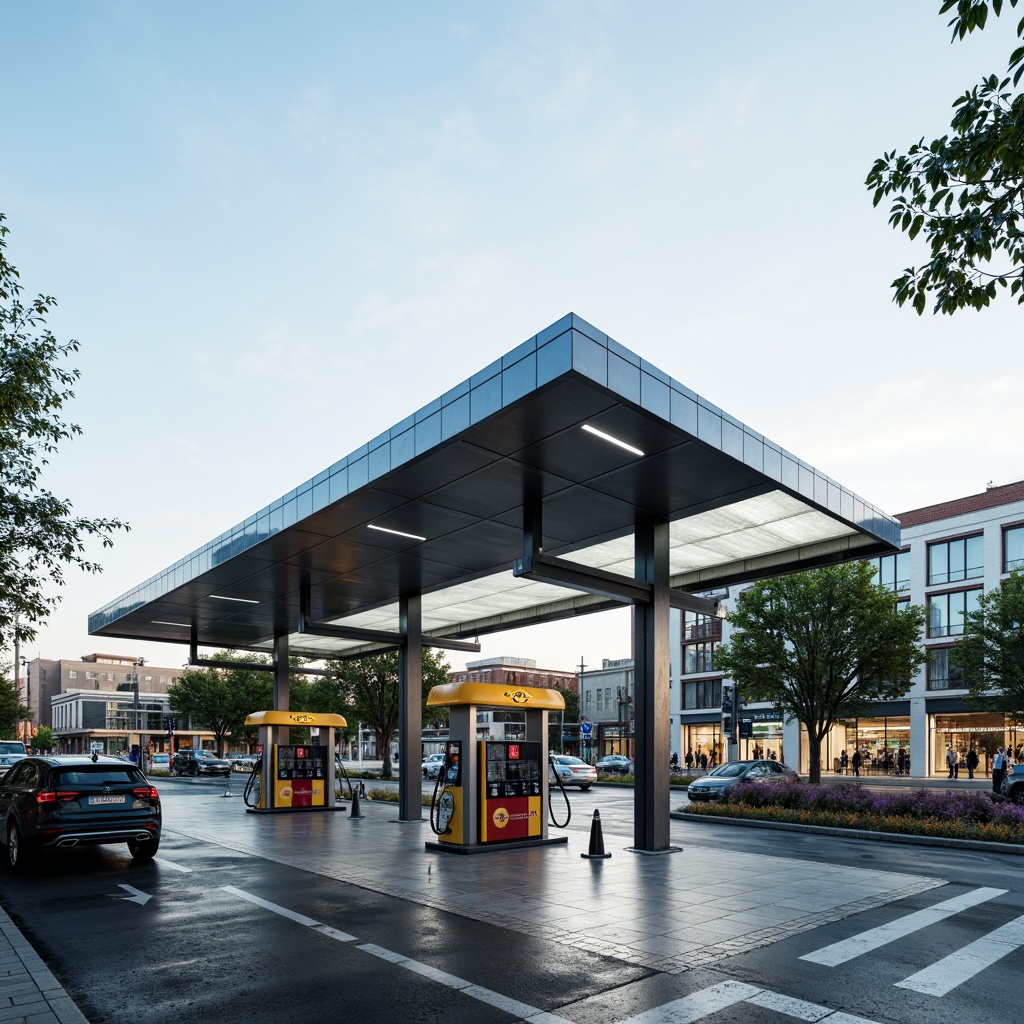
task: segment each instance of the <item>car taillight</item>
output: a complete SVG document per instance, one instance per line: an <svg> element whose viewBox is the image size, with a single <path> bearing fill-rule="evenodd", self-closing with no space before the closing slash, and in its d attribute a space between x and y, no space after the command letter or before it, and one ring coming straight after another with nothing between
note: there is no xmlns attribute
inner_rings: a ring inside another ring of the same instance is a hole
<svg viewBox="0 0 1024 1024"><path fill-rule="evenodd" d="M133 794L138 798L159 799L159 794L157 788L149 786L151 787L141 787L133 789Z"/></svg>
<svg viewBox="0 0 1024 1024"><path fill-rule="evenodd" d="M79 794L75 791L41 791L36 794L36 802L40 804L55 803L58 801L67 802L78 798Z"/></svg>

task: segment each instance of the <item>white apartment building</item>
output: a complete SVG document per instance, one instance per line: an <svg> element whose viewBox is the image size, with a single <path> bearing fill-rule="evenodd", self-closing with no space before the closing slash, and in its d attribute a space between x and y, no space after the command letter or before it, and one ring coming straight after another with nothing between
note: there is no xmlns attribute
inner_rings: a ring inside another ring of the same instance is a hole
<svg viewBox="0 0 1024 1024"><path fill-rule="evenodd" d="M823 771L833 771L841 752L861 749L865 774L898 772L901 766L915 777L946 775L946 746L952 746L963 760L971 746L979 753L981 773L987 774L997 746L1004 745L1024 757L1024 731L1001 716L977 711L966 702L967 689L960 672L950 664L949 653L963 632L966 614L975 608L979 594L997 588L1013 569L1024 569L1024 485L1021 481L900 514L902 552L874 559L881 583L897 592L899 599L924 606L928 614L924 643L930 657L900 700L876 703L871 716L835 725L823 749ZM728 622L678 610L673 613L671 642L672 748L683 759L687 751L715 751L719 762L727 753L721 730L721 673L714 670L715 650L728 635ZM774 755L804 773L808 771L806 738L797 723L784 723L771 705L741 705L739 717L749 735L739 738L739 758ZM729 608L744 588L740 586L720 596Z"/></svg>

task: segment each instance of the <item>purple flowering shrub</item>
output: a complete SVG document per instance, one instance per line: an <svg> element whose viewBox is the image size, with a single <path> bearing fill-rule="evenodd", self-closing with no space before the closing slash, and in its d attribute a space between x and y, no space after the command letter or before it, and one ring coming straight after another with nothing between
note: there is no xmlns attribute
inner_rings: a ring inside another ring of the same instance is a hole
<svg viewBox="0 0 1024 1024"><path fill-rule="evenodd" d="M687 808L695 813L784 821L840 827L1009 842L1024 842L1024 807L1002 800L994 800L987 792L937 791L922 789L903 789L877 793L857 784L814 785L798 783L774 784L747 783L734 786L724 804Z"/></svg>

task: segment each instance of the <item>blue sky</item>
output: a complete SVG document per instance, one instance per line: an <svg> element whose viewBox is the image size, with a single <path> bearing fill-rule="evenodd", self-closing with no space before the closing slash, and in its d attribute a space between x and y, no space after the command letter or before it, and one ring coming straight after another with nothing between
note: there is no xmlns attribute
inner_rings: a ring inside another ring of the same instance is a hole
<svg viewBox="0 0 1024 1024"><path fill-rule="evenodd" d="M0 202L11 230L7 252L28 291L55 294L54 332L80 340L78 397L67 412L86 432L54 460L46 482L88 516L117 515L131 522L95 578L71 574L62 605L29 653L68 658L113 645L87 636L87 614L292 488L572 309L729 412L893 514L1022 478L1020 308L1004 299L987 312L921 318L892 304L889 282L926 251L890 230L884 209L873 210L862 183L876 155L947 131L952 100L984 74L1002 72L1013 43L1013 13L955 46L935 1L863 0L855 5L812 2L263 3L67 3L0 0L4 37L4 134ZM486 639L484 653L533 657L553 669L629 655L628 618L620 615ZM185 653L176 647L115 644L164 664L179 665Z"/></svg>

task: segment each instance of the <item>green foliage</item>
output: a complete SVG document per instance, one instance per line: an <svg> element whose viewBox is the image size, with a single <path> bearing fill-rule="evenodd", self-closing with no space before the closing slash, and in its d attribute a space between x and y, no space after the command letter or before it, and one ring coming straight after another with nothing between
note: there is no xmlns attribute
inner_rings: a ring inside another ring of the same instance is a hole
<svg viewBox="0 0 1024 1024"><path fill-rule="evenodd" d="M64 567L71 565L93 574L102 568L85 556L85 538L97 538L105 548L111 546L113 532L128 527L116 519L88 519L74 515L71 503L40 487L40 473L60 444L82 432L77 425L64 422L59 415L64 403L73 398L72 386L80 372L62 366L62 360L79 349L78 341L59 342L45 325L47 314L57 303L45 294L23 303L18 271L8 262L4 252L9 231L0 212L0 643L7 644L16 637L23 643L36 637L38 625L46 621L61 597L46 592L49 584L64 585Z"/></svg>
<svg viewBox="0 0 1024 1024"><path fill-rule="evenodd" d="M977 611L968 614L965 634L950 656L952 663L962 668L970 690L969 699L975 706L987 711L1008 715L1019 725L1024 725L1024 574L1016 570L1001 586L979 597Z"/></svg>
<svg viewBox="0 0 1024 1024"><path fill-rule="evenodd" d="M577 693L568 687L556 686L555 688L563 697L565 701L564 722L578 722L580 715L579 697Z"/></svg>
<svg viewBox="0 0 1024 1024"><path fill-rule="evenodd" d="M329 667L334 671L342 692L346 695L346 716L350 722L357 720L372 729L377 737L378 751L383 760L382 777L386 779L393 777L388 745L399 725L399 657L397 652L389 652L364 658L332 662ZM432 719L437 718L437 708L426 709L425 702L430 690L436 685L447 682L449 668L442 653L426 647L422 659L424 715Z"/></svg>
<svg viewBox="0 0 1024 1024"><path fill-rule="evenodd" d="M255 730L246 731L244 719L253 712L271 709L273 699L273 673L240 667L236 669L199 668L187 670L180 675L178 683L169 687L170 705L176 716L190 719L193 726L214 731L218 754L224 753L224 741L229 734L238 741L255 734ZM250 655L234 656L221 651L214 660L243 661L252 663L269 664L267 659Z"/></svg>
<svg viewBox="0 0 1024 1024"><path fill-rule="evenodd" d="M744 701L771 701L788 720L796 719L807 728L811 781L819 780L821 742L836 720L868 714L870 702L900 697L925 656L920 640L926 613L918 606L898 606L893 593L874 584L874 567L865 562L855 562L761 581L743 593L729 617L732 628L729 642L721 646L716 665L733 678Z"/></svg>
<svg viewBox="0 0 1024 1024"><path fill-rule="evenodd" d="M0 677L0 738L13 738L17 735L18 723L26 720L29 714L28 709L20 703L16 689L13 683L4 677Z"/></svg>
<svg viewBox="0 0 1024 1024"><path fill-rule="evenodd" d="M884 198L893 198L888 222L914 240L922 231L930 246L930 258L923 266L907 268L893 283L895 301L901 306L909 302L919 315L924 313L930 292L934 297L933 312L951 314L964 307L982 309L997 296L997 288L1007 288L1024 305L1024 94L1014 92L1024 72L1024 44L1011 52L1006 78L991 74L953 103L952 132L927 144L923 138L904 154L889 151L875 161L865 183L876 207ZM957 9L952 24L954 41L985 27L990 9L998 17L1004 0L944 0L939 13ZM1016 27L1018 38L1024 40L1023 18Z"/></svg>
<svg viewBox="0 0 1024 1024"><path fill-rule="evenodd" d="M31 747L35 752L51 750L56 749L56 740L50 727L43 725L37 729L35 736L31 739Z"/></svg>

